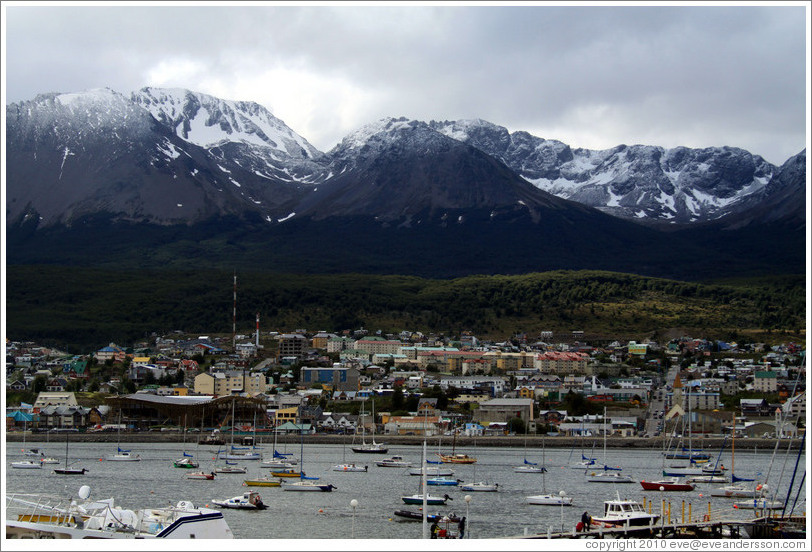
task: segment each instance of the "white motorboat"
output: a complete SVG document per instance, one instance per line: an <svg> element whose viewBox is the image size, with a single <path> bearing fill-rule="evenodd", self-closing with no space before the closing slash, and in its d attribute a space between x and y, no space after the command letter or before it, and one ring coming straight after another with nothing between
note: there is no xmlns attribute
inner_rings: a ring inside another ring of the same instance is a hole
<svg viewBox="0 0 812 552"><path fill-rule="evenodd" d="M43 464L58 464L61 462L57 459L52 457L44 457L40 459L40 463Z"/></svg>
<svg viewBox="0 0 812 552"><path fill-rule="evenodd" d="M233 534L220 511L207 508L197 508L189 501L180 501L174 507L148 508L136 510L124 509L116 505L113 498L95 501L89 501L90 488L84 485L79 492L79 497L86 502L50 503L47 498L33 500L29 494L23 497L8 496L8 512L19 509L16 518L6 519L6 539L13 539L135 539L158 538L187 539L212 539L233 538Z"/></svg>
<svg viewBox="0 0 812 552"><path fill-rule="evenodd" d="M126 461L130 462L135 461L140 461L141 459L140 454L132 455L130 451L120 450L115 454L109 455L106 458L107 461Z"/></svg>
<svg viewBox="0 0 812 552"><path fill-rule="evenodd" d="M302 480L289 484L284 484L281 488L285 491L308 492L329 492L338 488L330 484L322 484L311 481Z"/></svg>
<svg viewBox="0 0 812 552"><path fill-rule="evenodd" d="M498 483L493 483L485 481L462 485L459 488L464 491L475 492L497 492L499 487Z"/></svg>
<svg viewBox="0 0 812 552"><path fill-rule="evenodd" d="M247 491L242 495L223 500L213 499L211 502L217 506L230 509L240 509L257 510L266 509L267 507L262 501L261 496L255 491Z"/></svg>
<svg viewBox="0 0 812 552"><path fill-rule="evenodd" d="M633 526L646 526L656 524L660 516L655 514L650 514L645 511L642 504L634 500L621 500L618 493L617 499L604 501L604 512L602 516L596 517L592 516L592 523L596 525L601 525L605 527L621 527L626 525Z"/></svg>
<svg viewBox="0 0 812 552"><path fill-rule="evenodd" d="M368 466L359 466L353 463L348 463L346 464L340 464L333 467L331 471L348 472L368 472Z"/></svg>
<svg viewBox="0 0 812 552"><path fill-rule="evenodd" d="M23 461L19 461L11 463L12 468L17 469L42 469L42 464L38 461L25 460Z"/></svg>
<svg viewBox="0 0 812 552"><path fill-rule="evenodd" d="M387 467L400 468L411 467L412 463L404 460L402 456L398 455L394 455L388 458L375 462L377 466L382 467Z"/></svg>
<svg viewBox="0 0 812 552"><path fill-rule="evenodd" d="M612 483L632 483L634 482L631 477L617 472L603 471L605 472L592 472L587 478L587 482Z"/></svg>
<svg viewBox="0 0 812 552"><path fill-rule="evenodd" d="M540 495L528 496L526 499L528 504L539 505L571 506L573 503L573 498L568 496L561 496L557 494L542 494Z"/></svg>

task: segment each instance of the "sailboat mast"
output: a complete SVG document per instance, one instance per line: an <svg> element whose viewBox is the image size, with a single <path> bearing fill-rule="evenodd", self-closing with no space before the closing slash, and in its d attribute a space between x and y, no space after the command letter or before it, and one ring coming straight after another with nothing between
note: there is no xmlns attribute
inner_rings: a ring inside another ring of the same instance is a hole
<svg viewBox="0 0 812 552"><path fill-rule="evenodd" d="M429 538L427 519L427 482L426 451L426 445L425 430L424 432L424 437L422 453L422 472L421 476L422 498L423 502L422 511L422 538L425 539Z"/></svg>

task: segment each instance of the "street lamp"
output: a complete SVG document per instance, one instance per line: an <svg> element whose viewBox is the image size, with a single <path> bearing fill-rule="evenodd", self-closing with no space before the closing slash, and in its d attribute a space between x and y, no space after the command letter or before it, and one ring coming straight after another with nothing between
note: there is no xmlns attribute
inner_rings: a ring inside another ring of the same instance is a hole
<svg viewBox="0 0 812 552"><path fill-rule="evenodd" d="M469 505L472 498L471 495L466 495L465 494L464 499L466 503L466 523L465 527L468 531L469 536L470 534L470 530L469 509Z"/></svg>
<svg viewBox="0 0 812 552"><path fill-rule="evenodd" d="M355 538L354 534L355 528L355 515L356 509L358 505L358 501L356 499L352 499L350 502L353 511L352 516L352 536L353 540Z"/></svg>
<svg viewBox="0 0 812 552"><path fill-rule="evenodd" d="M561 512L561 531L563 534L564 530L564 497L566 496L566 492L562 489L559 493L560 498Z"/></svg>

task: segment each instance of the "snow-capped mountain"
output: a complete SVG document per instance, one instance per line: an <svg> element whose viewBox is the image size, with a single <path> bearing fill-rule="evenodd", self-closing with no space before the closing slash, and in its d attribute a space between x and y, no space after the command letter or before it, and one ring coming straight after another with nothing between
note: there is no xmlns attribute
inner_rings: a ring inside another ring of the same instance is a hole
<svg viewBox="0 0 812 552"><path fill-rule="evenodd" d="M103 212L120 219L165 224L188 224L214 216L252 212L271 221L301 194L302 183L318 177L320 153L259 105L246 102L227 102L189 92L145 89L128 97L106 88L71 94L42 94L33 100L7 106L7 218L10 223L35 213L42 226L70 222L83 216Z"/></svg>
<svg viewBox="0 0 812 552"><path fill-rule="evenodd" d="M538 208L564 208L565 202L531 186L507 167L482 151L439 133L423 122L401 118L386 118L364 126L346 137L326 156L330 159L329 177L301 203L298 213L321 217L355 215L370 215L381 221L417 222L420 216L450 219L459 223L464 221L466 211L487 210L495 217L500 213L523 211L538 220ZM579 208L575 203L567 208Z"/></svg>
<svg viewBox="0 0 812 552"><path fill-rule="evenodd" d="M311 183L318 182L321 176L321 165L316 162L323 154L266 109L255 102L229 101L182 89L165 89L145 87L131 95L133 102L145 108L161 123L174 130L178 136L188 142L209 150L222 163L235 163L254 172L260 178L285 180L293 182Z"/></svg>
<svg viewBox="0 0 812 552"><path fill-rule="evenodd" d="M653 146L619 146L606 150L573 149L559 141L542 139L523 132L509 133L507 129L481 120L431 122L432 127L449 136L469 144L501 160L524 178L541 189L560 197L583 203L619 217L644 221L666 221L674 223L687 223L712 220L743 208L745 198L759 194L767 185L777 168L762 158L740 149L727 147L696 149L681 147L669 149Z"/></svg>
<svg viewBox="0 0 812 552"><path fill-rule="evenodd" d="M126 96L105 88L72 94L48 94L7 106L6 165L6 206L8 257L11 262L145 263L148 256L163 262L241 263L278 270L392 272L434 276L583 268L615 270L670 277L695 277L733 270L768 271L778 265L793 272L804 261L805 150L779 168L742 150L727 147L701 149L623 146L601 151L582 150L482 121L433 122L388 118L368 124L352 133L328 153L320 152L259 104L224 100L184 90L145 88ZM618 254L628 250L647 252L644 257ZM103 236L109 252L99 252L99 238Z"/></svg>

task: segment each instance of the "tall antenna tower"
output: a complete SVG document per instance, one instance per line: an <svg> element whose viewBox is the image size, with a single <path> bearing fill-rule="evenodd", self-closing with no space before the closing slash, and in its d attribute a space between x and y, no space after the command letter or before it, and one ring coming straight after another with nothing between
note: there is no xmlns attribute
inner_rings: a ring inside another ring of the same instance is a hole
<svg viewBox="0 0 812 552"><path fill-rule="evenodd" d="M261 313L257 312L256 317L256 345L257 349L259 349L260 343L259 344L260 328L260 314Z"/></svg>

